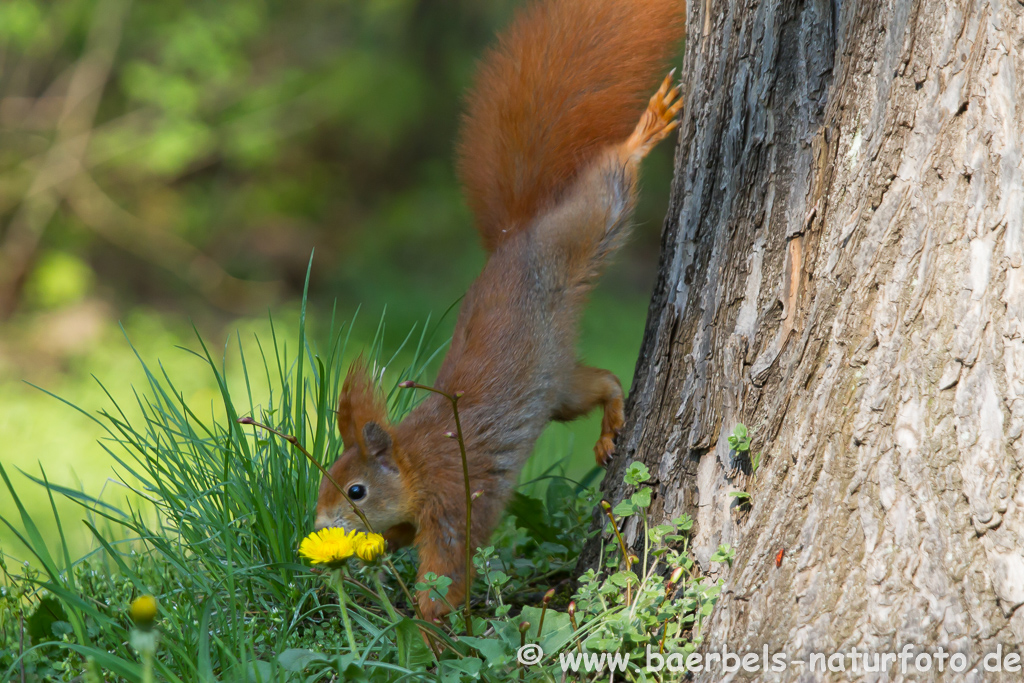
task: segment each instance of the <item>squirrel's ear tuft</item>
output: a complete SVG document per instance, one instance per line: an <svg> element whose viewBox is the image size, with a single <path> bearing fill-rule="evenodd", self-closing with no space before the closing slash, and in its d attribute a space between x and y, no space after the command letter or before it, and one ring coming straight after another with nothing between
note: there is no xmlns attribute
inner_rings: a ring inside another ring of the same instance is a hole
<svg viewBox="0 0 1024 683"><path fill-rule="evenodd" d="M363 429L363 444L364 452L369 456L379 456L389 454L392 446L392 440L390 435L385 428L378 423L372 421L366 423Z"/></svg>
<svg viewBox="0 0 1024 683"><path fill-rule="evenodd" d="M374 381L371 374L364 361L360 357L350 366L339 399L337 413L339 431L346 447L358 444L366 453L366 445L364 441L364 427L373 422L386 436L386 431L381 425L387 425L387 412L384 397Z"/></svg>

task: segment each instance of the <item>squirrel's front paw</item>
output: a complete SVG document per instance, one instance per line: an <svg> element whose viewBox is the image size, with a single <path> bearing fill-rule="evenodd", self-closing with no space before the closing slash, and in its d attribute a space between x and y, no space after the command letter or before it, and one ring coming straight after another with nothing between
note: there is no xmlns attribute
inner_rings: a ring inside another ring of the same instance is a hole
<svg viewBox="0 0 1024 683"><path fill-rule="evenodd" d="M606 467L615 451L614 441L622 429L625 423L624 404L622 391L618 381L614 376L608 373L616 390L606 401L604 405L604 411L601 428L601 435L594 447L597 466Z"/></svg>
<svg viewBox="0 0 1024 683"><path fill-rule="evenodd" d="M600 467L605 468L609 463L614 453L614 441L615 433L602 434L602 435L594 447L596 464Z"/></svg>

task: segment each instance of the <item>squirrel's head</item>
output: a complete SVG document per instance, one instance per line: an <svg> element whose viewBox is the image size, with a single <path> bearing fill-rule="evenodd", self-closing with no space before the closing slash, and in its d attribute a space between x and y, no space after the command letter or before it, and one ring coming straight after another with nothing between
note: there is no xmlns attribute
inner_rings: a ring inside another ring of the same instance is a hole
<svg viewBox="0 0 1024 683"><path fill-rule="evenodd" d="M350 369L343 385L337 412L339 429L346 448L327 471L365 516L373 531L387 535L392 528L411 523L410 505L398 463L399 452L387 419L385 402L363 363L357 361ZM316 513L316 528L336 527L365 531L365 525L331 480L325 476L321 482Z"/></svg>

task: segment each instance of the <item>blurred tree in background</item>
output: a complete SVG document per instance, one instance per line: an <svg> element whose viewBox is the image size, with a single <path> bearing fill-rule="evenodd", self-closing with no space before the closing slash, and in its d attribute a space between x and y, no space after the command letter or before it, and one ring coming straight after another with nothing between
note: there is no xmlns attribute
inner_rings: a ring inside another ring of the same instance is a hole
<svg viewBox="0 0 1024 683"><path fill-rule="evenodd" d="M421 307L440 295L453 301L466 283L438 277L431 254L445 254L447 272L472 273L469 262L479 261L449 163L461 89L480 50L510 10L511 3L429 3L404 0L253 2L130 2L126 0L6 1L0 6L0 136L0 215L0 314L7 318L24 306L55 305L93 281L125 302L201 299L219 311L236 314L263 310L274 300L296 293L313 245L321 246L314 290L375 299L368 278L410 295ZM441 280L441 289L421 298L423 280Z"/></svg>
<svg viewBox="0 0 1024 683"><path fill-rule="evenodd" d="M80 475L99 459L108 473L110 463L94 443L96 435L66 407L21 383L26 379L93 411L106 400L91 375L123 394L137 378L131 351L120 336L119 320L143 354L166 353L177 344L193 345L189 321L215 343L267 314L295 314L311 252L315 250L310 290L312 324L330 316L335 300L342 320L363 306L355 343L366 343L386 306L393 347L411 325L456 303L484 261L453 171L453 145L464 91L477 59L519 3L513 0L428 2L424 0L164 0L157 2L118 0L1 0L0 5L0 462L65 464ZM658 239L671 173L671 151L666 144L647 164L635 240L594 295L598 302L584 321L584 354L629 382L657 264ZM588 447L581 450L583 464L593 462Z"/></svg>

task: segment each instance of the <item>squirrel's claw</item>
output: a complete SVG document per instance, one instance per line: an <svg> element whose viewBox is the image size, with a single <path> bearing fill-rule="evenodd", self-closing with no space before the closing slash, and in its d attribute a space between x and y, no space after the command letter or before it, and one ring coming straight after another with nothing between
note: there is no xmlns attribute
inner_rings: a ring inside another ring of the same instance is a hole
<svg viewBox="0 0 1024 683"><path fill-rule="evenodd" d="M669 90L675 71L674 67L666 76L663 80L658 90L651 99L652 103L656 99L664 98L665 95Z"/></svg>

